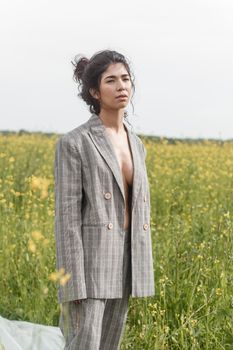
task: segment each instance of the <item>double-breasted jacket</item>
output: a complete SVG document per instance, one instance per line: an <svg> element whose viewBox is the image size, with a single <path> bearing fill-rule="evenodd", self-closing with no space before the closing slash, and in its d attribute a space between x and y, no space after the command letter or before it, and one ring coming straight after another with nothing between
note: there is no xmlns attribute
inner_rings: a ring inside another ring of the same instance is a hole
<svg viewBox="0 0 233 350"><path fill-rule="evenodd" d="M60 137L55 148L54 168L55 188L55 225L56 265L57 269L63 268L70 277L65 285L59 284L58 289L58 299L60 303L77 299L94 298L121 298L123 290L122 284L124 240L123 231L125 204L124 188L121 170L112 144L108 136L104 125L98 115L94 113L86 122ZM140 138L129 127L124 120L133 159L133 175L131 217L131 235L132 297L144 297L154 295L154 276L150 219L150 192L145 161L146 155L146 150Z"/></svg>

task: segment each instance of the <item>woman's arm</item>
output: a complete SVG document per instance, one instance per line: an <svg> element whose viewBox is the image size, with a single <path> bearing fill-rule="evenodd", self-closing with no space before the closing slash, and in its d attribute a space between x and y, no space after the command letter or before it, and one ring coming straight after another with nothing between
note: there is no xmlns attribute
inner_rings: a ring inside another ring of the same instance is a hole
<svg viewBox="0 0 233 350"><path fill-rule="evenodd" d="M60 303L67 301L86 298L86 290L84 268L84 263L82 237L81 230L82 220L81 216L82 194L82 169L81 158L77 147L69 136L65 135L58 140L56 147L54 167L55 185L55 230L56 252L56 259L57 269L65 268L65 273L69 273L71 276L65 286L60 285L58 295Z"/></svg>

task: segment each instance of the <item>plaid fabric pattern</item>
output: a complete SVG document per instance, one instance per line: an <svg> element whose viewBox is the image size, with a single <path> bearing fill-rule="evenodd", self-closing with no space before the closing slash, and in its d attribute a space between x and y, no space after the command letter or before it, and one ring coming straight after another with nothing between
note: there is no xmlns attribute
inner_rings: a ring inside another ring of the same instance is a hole
<svg viewBox="0 0 233 350"><path fill-rule="evenodd" d="M114 299L104 299L88 298L81 301L81 304L76 304L72 301L62 303L62 308L59 321L59 326L65 339L65 346L64 350L100 350L119 350L125 327L127 318L129 298L131 287L131 266L130 231L124 231L120 233L124 236L124 251L123 274L123 294L122 298Z"/></svg>
<svg viewBox="0 0 233 350"><path fill-rule="evenodd" d="M103 124L98 115L92 114L88 121L62 136L58 141L56 145L54 165L55 191L55 230L56 252L56 269L64 268L71 276L67 283L58 287L58 298L60 303L77 299L96 298L123 298L123 266L124 238L122 234L124 219L125 197L122 175L114 149ZM127 131L130 147L132 152L134 169L132 194L131 223L132 297L144 297L154 295L154 277L150 221L150 192L145 161L146 153L145 147L139 137L124 123Z"/></svg>

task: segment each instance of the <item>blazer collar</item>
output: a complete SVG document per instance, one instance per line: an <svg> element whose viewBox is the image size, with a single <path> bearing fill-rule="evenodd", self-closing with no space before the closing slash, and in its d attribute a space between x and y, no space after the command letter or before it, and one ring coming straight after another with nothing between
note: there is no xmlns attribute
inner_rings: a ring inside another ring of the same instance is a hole
<svg viewBox="0 0 233 350"><path fill-rule="evenodd" d="M122 174L115 152L114 148L110 139L107 134L106 129L102 121L98 115L94 113L88 120L89 128L88 133L92 141L101 155L105 160L112 172L120 189L123 198L125 203L125 197L123 179ZM141 163L140 154L138 151L137 146L136 139L133 133L126 124L123 120L124 125L125 125L132 154L134 172L133 170L132 199L131 208L133 209L136 199L138 193L142 183L141 174Z"/></svg>

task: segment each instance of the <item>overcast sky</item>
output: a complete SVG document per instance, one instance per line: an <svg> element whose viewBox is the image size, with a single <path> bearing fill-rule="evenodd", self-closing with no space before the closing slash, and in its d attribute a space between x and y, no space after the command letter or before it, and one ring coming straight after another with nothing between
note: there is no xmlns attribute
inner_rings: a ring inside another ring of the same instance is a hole
<svg viewBox="0 0 233 350"><path fill-rule="evenodd" d="M0 25L1 40L0 71L1 76L0 87L1 98L0 111L0 130L8 129L13 130L25 129L31 131L38 130L65 133L86 121L91 116L88 108L82 100L77 97L77 86L72 79L73 69L70 61L81 52L89 58L97 51L105 49L117 50L127 56L130 61L136 80L136 91L134 98L135 116L129 104L128 112L135 131L139 133L173 137L207 137L227 139L233 136L233 0L195 0L125 1L110 2L106 0L98 1L20 0L22 1L3 0L1 4Z"/></svg>

